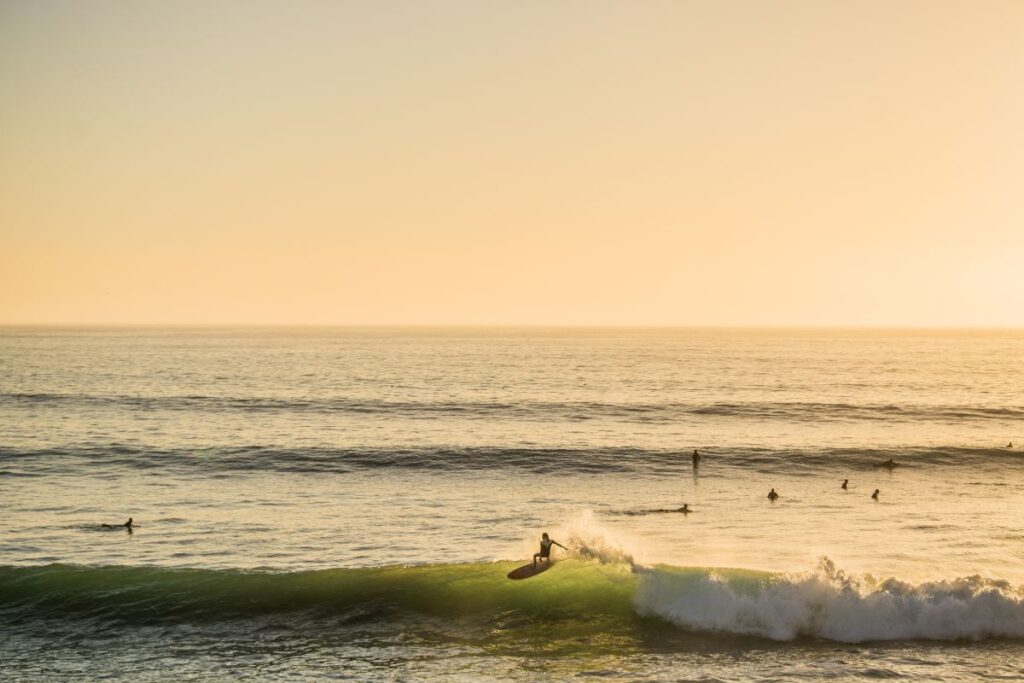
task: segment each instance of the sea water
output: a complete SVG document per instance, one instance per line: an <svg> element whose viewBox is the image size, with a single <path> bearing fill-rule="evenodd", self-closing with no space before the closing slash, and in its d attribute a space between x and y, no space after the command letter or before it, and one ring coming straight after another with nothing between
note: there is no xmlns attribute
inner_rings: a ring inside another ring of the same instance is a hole
<svg viewBox="0 0 1024 683"><path fill-rule="evenodd" d="M0 328L0 680L500 680L598 678L605 680L1016 680L1024 675L1024 332L990 331L559 329ZM529 560L545 530L566 547L550 570L526 581L509 581L506 572ZM131 517L136 529L109 528Z"/></svg>

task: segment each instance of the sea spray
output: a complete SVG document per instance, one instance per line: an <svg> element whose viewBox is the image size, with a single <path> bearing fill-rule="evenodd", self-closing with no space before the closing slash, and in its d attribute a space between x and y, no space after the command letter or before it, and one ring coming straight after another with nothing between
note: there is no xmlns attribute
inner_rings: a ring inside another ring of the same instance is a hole
<svg viewBox="0 0 1024 683"><path fill-rule="evenodd" d="M642 559L642 546L634 540L622 534L617 534L596 521L593 511L588 509L579 511L567 520L555 526L554 530L556 539L565 538L564 544L569 548L571 556L580 560L593 561L608 565L623 565L631 568L635 566L638 558ZM532 540L534 546L537 540Z"/></svg>

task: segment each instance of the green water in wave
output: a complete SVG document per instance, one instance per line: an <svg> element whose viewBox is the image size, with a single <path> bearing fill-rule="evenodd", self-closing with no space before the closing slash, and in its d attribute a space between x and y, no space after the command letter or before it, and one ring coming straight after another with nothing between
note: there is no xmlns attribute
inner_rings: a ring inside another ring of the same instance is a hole
<svg viewBox="0 0 1024 683"><path fill-rule="evenodd" d="M398 615L404 613L453 617L515 612L536 618L575 615L628 615L636 579L629 567L568 560L559 562L542 576L523 581L510 581L504 576L519 563L509 562L340 569L288 573L133 567L82 567L62 565L0 568L0 597L7 609L32 611L37 614L53 613L150 619L179 618L202 620L265 614L304 612L341 614L368 613Z"/></svg>
<svg viewBox="0 0 1024 683"><path fill-rule="evenodd" d="M126 567L79 567L62 565L0 568L0 613L20 621L58 623L64 628L86 631L98 623L104 628L129 625L133 628L166 624L171 628L216 628L216 624L317 633L334 638L343 633L378 644L398 637L433 646L468 647L499 655L546 654L553 655L607 651L627 653L678 630L661 620L641 618L633 611L633 596L640 578L627 566L568 560L558 562L543 575L522 581L510 581L505 575L521 563L507 562L344 569L284 573Z"/></svg>

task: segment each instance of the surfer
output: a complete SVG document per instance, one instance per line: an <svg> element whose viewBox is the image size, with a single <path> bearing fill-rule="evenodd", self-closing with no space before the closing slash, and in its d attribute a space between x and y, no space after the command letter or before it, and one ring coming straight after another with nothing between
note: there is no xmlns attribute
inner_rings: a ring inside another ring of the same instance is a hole
<svg viewBox="0 0 1024 683"><path fill-rule="evenodd" d="M692 463L694 468L697 468L702 457L699 453L697 449L694 449L692 456Z"/></svg>
<svg viewBox="0 0 1024 683"><path fill-rule="evenodd" d="M880 491L879 489L875 489L875 490L871 496L872 499L876 501L879 499L879 495Z"/></svg>
<svg viewBox="0 0 1024 683"><path fill-rule="evenodd" d="M1013 444L1012 441L1007 444L1006 448L1011 449L1013 448Z"/></svg>
<svg viewBox="0 0 1024 683"><path fill-rule="evenodd" d="M844 479L844 480L841 485L841 489L846 490L848 490L848 479Z"/></svg>
<svg viewBox="0 0 1024 683"><path fill-rule="evenodd" d="M893 468L897 465L891 457L888 461L879 464L880 467Z"/></svg>
<svg viewBox="0 0 1024 683"><path fill-rule="evenodd" d="M542 538L540 544L540 552L533 554L533 565L536 566L538 559L546 559L550 563L551 545L557 545L567 551L569 550L564 546L550 538L546 532L542 534Z"/></svg>
<svg viewBox="0 0 1024 683"><path fill-rule="evenodd" d="M769 500L774 501L779 497L779 493L778 495L773 487L767 496Z"/></svg>
<svg viewBox="0 0 1024 683"><path fill-rule="evenodd" d="M677 512L685 514L688 514L693 511L689 509L687 503L684 503L682 507L677 510Z"/></svg>
<svg viewBox="0 0 1024 683"><path fill-rule="evenodd" d="M133 529L133 518L130 517L124 524L118 525L102 524L101 527L109 529L126 528L131 533Z"/></svg>

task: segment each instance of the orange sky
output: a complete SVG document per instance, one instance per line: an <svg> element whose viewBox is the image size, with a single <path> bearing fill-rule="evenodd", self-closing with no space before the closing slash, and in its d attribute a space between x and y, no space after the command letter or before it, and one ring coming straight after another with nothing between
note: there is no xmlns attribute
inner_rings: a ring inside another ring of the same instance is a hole
<svg viewBox="0 0 1024 683"><path fill-rule="evenodd" d="M440 2L59 2L26 0L0 3L0 323L630 324L655 325L1024 325L1024 2L826 2Z"/></svg>

